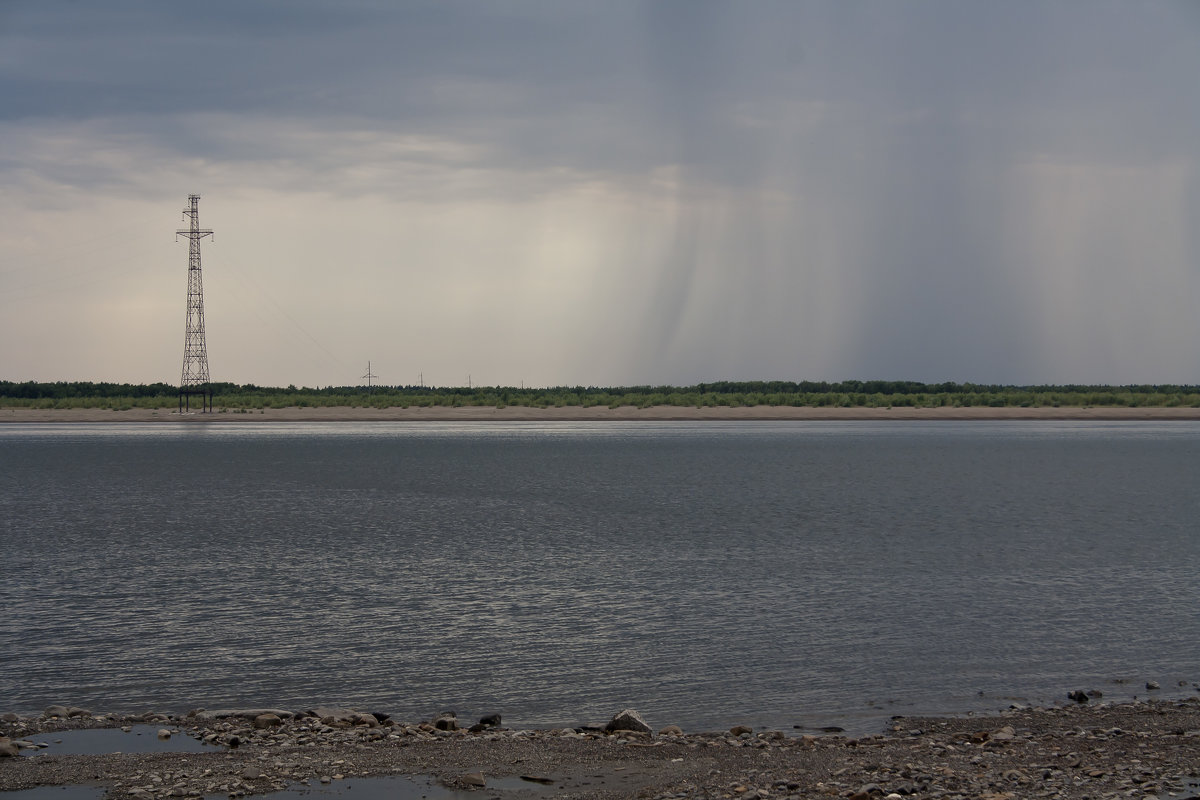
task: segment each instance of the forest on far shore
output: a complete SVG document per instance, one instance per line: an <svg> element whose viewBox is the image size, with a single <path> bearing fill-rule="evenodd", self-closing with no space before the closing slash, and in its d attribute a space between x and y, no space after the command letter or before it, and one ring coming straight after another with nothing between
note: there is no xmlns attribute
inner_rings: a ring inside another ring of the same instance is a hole
<svg viewBox="0 0 1200 800"><path fill-rule="evenodd" d="M495 386L461 387L390 386L269 387L223 382L211 383L214 411L236 411L292 407L364 407L383 408L479 406L562 407L629 406L722 407L774 406L819 407L1200 407L1200 385L1053 385L1023 386L852 380L839 382L809 381L718 381L686 386L572 387L524 388ZM0 381L0 407L45 409L94 408L125 410L136 408L170 408L178 405L179 386L163 383L139 384L71 381L49 382Z"/></svg>

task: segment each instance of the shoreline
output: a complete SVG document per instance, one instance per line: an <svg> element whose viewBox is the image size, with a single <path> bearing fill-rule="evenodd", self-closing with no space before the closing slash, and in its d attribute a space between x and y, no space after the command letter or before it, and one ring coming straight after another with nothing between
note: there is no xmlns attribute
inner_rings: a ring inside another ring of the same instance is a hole
<svg viewBox="0 0 1200 800"><path fill-rule="evenodd" d="M41 754L0 758L0 791L59 785L90 785L106 791L107 798L144 800L221 795L233 798L298 788L310 791L321 785L364 800L405 796L386 783L363 781L408 778L423 782L432 798L482 788L487 798L761 798L848 797L853 799L915 797L974 797L1001 800L1031 796L1073 799L1119 797L1196 797L1200 791L1200 698L1010 708L995 715L958 717L895 717L883 732L854 739L838 735L816 736L735 726L720 732L686 733L670 726L644 731L583 729L517 730L481 725L473 732L432 721L400 722L381 715L335 708L300 712L260 710L193 712L180 717L151 713L133 716L101 715L65 707L33 718L4 714L0 729L14 740L53 742L55 731L149 725L162 736L187 736L208 741L202 752L105 752L87 755L53 754L53 743Z"/></svg>
<svg viewBox="0 0 1200 800"><path fill-rule="evenodd" d="M1052 421L1200 421L1200 408L1182 407L1002 407L951 407L909 408L752 406L748 407L689 407L667 406L610 408L606 406L583 407L459 406L376 408L361 407L293 407L256 410L181 414L173 409L46 409L0 408L0 423L73 423L152 422L197 423L218 422L468 422L741 421L885 421L890 420L953 421L1047 420Z"/></svg>

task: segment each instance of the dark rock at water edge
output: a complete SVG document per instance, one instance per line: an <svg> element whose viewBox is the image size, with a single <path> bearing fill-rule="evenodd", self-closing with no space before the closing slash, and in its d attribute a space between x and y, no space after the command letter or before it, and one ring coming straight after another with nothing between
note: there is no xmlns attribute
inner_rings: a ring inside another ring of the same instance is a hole
<svg viewBox="0 0 1200 800"><path fill-rule="evenodd" d="M501 724L501 715L498 713L486 714L475 724L471 726L468 730L475 733L498 728Z"/></svg>
<svg viewBox="0 0 1200 800"><path fill-rule="evenodd" d="M188 712L188 717L205 720L239 718L252 721L257 717L268 714L274 715L282 720L292 719L296 714L288 710L273 708L259 708L257 709L222 709L212 710L198 709ZM314 712L307 712L320 717ZM327 711L330 709L318 709Z"/></svg>

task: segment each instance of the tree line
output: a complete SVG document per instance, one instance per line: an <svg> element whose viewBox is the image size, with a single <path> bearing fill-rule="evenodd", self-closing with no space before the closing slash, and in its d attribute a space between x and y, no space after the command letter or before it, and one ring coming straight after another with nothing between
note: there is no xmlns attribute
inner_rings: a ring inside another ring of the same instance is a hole
<svg viewBox="0 0 1200 800"><path fill-rule="evenodd" d="M240 410L302 406L396 407L513 406L533 407L658 406L695 407L744 406L851 407L1173 407L1200 407L1200 385L1050 385L1022 386L944 382L931 384L909 381L716 381L687 386L573 387L544 388L385 386L270 387L226 382L210 383L215 409ZM168 408L178 404L178 386L164 383L140 384L75 381L44 382L0 381L0 408Z"/></svg>

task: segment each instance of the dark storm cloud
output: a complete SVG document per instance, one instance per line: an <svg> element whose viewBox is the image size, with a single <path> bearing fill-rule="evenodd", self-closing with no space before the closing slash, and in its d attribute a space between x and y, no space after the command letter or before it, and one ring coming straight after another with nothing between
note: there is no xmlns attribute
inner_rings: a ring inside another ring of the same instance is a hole
<svg viewBox="0 0 1200 800"><path fill-rule="evenodd" d="M863 125L888 125L888 135L939 135L937 129L889 124L888 115L923 114L953 137L969 112L968 134L1004 149L1083 135L1085 145L1118 152L1188 146L1185 127L1147 124L1167 114L1200 123L1195 97L1182 95L1179 71L1195 63L1186 38L1160 44L1163 27L1189 21L1170 6L921 3L888 5L682 2L584 4L540 3L407 3L397 9L389 4L292 2L176 4L146 3L103 4L16 3L4 11L3 119L78 118L218 112L288 116L309 119L366 118L394 129L488 142L509 158L584 168L638 170L664 163L681 164L698 175L723 181L758 181L772 165L764 163L762 147L788 132L784 108L801 101L826 103ZM826 144L832 149L845 133L840 125ZM758 128L738 123L746 115L758 117ZM246 149L268 149L269 143L246 142Z"/></svg>
<svg viewBox="0 0 1200 800"><path fill-rule="evenodd" d="M8 101L0 111L3 119L154 116L212 112L251 113L312 118L360 117L412 132L445 134L501 145L510 157L590 168L638 168L678 160L720 171L722 157L736 161L739 146L749 143L721 120L738 97L771 88L776 67L743 50L739 36L756 34L755 25L731 7L702 3L680 5L617 3L594 7L552 3L469 4L453 3L405 4L398 13L388 5L295 3L207 3L202 6L144 3L99 6L29 3L9 8L5 38L10 57L0 76Z"/></svg>

